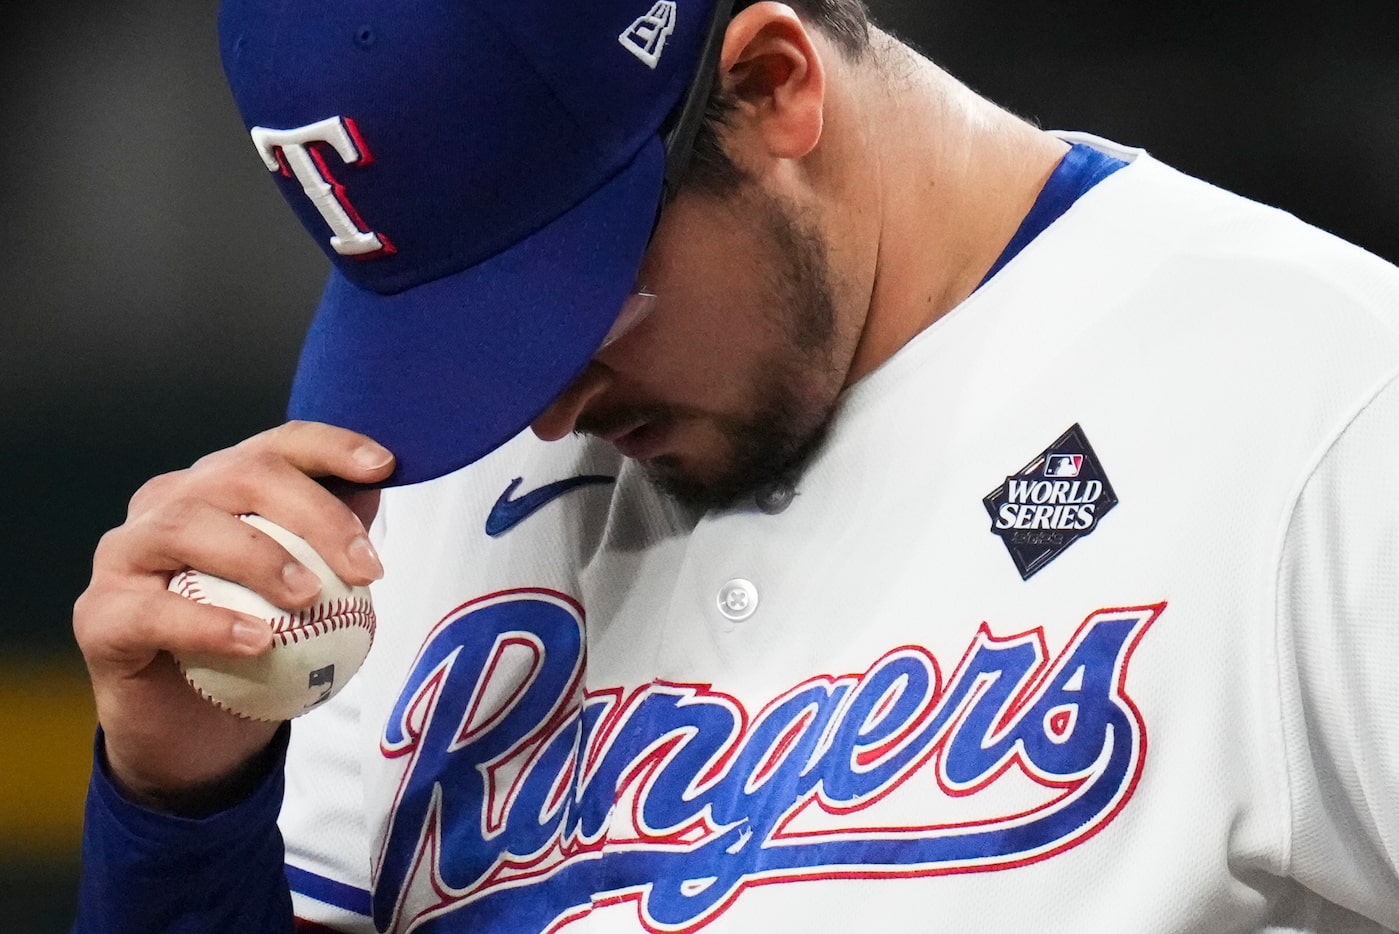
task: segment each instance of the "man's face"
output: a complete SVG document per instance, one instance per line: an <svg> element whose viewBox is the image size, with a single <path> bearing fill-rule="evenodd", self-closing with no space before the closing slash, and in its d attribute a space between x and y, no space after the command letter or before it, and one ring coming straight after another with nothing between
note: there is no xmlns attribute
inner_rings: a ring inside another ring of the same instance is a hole
<svg viewBox="0 0 1399 934"><path fill-rule="evenodd" d="M639 460L660 487L683 503L703 508L720 508L774 481L794 478L825 435L859 330L843 327L830 247L811 218L790 204L747 183L738 192L724 197L681 195L665 212L642 269L640 285L658 296L650 316L601 351L568 393L580 407L574 429L610 441L625 455Z"/></svg>

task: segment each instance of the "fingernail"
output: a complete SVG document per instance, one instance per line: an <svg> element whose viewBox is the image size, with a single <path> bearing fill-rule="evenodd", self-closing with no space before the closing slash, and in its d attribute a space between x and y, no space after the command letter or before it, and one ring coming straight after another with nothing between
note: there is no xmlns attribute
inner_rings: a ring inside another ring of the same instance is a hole
<svg viewBox="0 0 1399 934"><path fill-rule="evenodd" d="M321 588L321 583L317 575L304 566L298 563L290 562L283 567L281 574L283 581L293 596L305 598L310 598L319 592Z"/></svg>
<svg viewBox="0 0 1399 934"><path fill-rule="evenodd" d="M387 449L373 443L360 446L352 453L352 458L359 467L366 470L377 470L389 464L392 459L392 455Z"/></svg>
<svg viewBox="0 0 1399 934"><path fill-rule="evenodd" d="M355 539L348 548L348 555L353 564L367 577L373 580L381 579L385 573L382 564L375 550L367 537L361 536Z"/></svg>
<svg viewBox="0 0 1399 934"><path fill-rule="evenodd" d="M258 650L264 647L268 640L269 627L265 622L239 619L232 624L232 638L235 645L241 648L251 650Z"/></svg>

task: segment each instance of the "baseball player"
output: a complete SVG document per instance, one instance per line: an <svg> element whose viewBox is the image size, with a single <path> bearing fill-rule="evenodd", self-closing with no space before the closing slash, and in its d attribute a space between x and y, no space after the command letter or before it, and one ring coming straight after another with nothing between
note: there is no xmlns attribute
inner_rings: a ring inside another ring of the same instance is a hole
<svg viewBox="0 0 1399 934"><path fill-rule="evenodd" d="M1372 932L1399 930L1399 619L1399 272L1352 245L1174 171L1143 152L1082 134L1046 134L987 103L867 20L855 0L716 5L705 0L404 4L225 0L220 33L226 69L258 154L334 267L299 369L289 423L141 488L126 523L103 539L75 616L102 722L89 801L79 931L585 932L917 931ZM336 698L290 725L236 719L193 695L167 652L265 652L266 626L165 592L171 574L188 566L242 582L281 606L307 606L318 586L278 545L234 517L253 511L301 534L347 582L373 584L380 632L362 671Z"/></svg>

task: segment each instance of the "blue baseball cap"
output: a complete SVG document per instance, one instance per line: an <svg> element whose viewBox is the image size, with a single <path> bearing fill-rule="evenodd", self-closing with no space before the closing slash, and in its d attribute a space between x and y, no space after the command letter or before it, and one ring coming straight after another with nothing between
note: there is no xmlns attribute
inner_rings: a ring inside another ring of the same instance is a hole
<svg viewBox="0 0 1399 934"><path fill-rule="evenodd" d="M728 12L728 0L511 0L398 0L224 0L219 17L220 48L229 85L258 152L301 221L334 266L302 349L287 414L292 418L327 422L365 433L398 457L391 486L432 479L475 461L523 430L579 374L602 342L631 291L665 191L683 171L710 87Z"/></svg>

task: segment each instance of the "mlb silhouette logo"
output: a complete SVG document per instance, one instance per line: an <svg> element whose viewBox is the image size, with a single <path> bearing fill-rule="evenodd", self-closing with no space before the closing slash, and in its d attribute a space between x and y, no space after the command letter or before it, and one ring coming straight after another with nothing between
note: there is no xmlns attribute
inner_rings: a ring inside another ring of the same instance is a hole
<svg viewBox="0 0 1399 934"><path fill-rule="evenodd" d="M1072 478L1078 476L1082 468L1084 455L1080 454L1071 454L1055 453L1048 456L1043 471L1043 476L1050 478Z"/></svg>
<svg viewBox="0 0 1399 934"><path fill-rule="evenodd" d="M331 687L334 683L335 666L333 664L309 672L308 681L308 688L320 686Z"/></svg>

